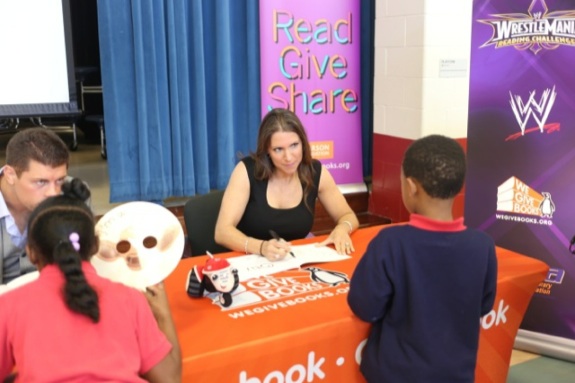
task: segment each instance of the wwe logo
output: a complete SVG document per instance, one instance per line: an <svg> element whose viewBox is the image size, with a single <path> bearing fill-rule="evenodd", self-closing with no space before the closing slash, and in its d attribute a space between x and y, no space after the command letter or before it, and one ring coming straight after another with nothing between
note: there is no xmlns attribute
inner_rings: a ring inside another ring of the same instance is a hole
<svg viewBox="0 0 575 383"><path fill-rule="evenodd" d="M516 119L521 129L521 134L524 135L526 125L531 115L535 119L541 132L543 132L546 121L555 101L557 95L554 85L552 89L545 89L538 103L535 99L535 91L530 92L528 101L524 103L521 97L510 93L511 98L510 103Z"/></svg>

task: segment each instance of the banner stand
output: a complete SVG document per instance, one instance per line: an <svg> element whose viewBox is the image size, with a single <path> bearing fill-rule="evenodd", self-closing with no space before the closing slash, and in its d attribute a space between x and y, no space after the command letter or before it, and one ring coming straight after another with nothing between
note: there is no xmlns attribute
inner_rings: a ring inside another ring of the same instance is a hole
<svg viewBox="0 0 575 383"><path fill-rule="evenodd" d="M575 362L575 262L570 246L574 224L573 218L575 187L575 122L572 117L575 88L572 73L564 64L575 59L575 8L574 3L554 0L473 0L467 147L468 168L465 187L465 225L484 231L494 239L496 245L542 261L549 266L548 274L536 288L522 319L519 332L514 339L516 348Z"/></svg>
<svg viewBox="0 0 575 383"><path fill-rule="evenodd" d="M316 0L311 7L309 0L260 0L260 49L262 117L275 108L289 109L299 117L307 132L312 157L320 161L331 174L335 182L343 192L366 191L366 187L362 183L360 189L346 185L359 185L363 179L361 100L361 72L360 31L360 0Z"/></svg>
<svg viewBox="0 0 575 383"><path fill-rule="evenodd" d="M528 352L547 355L556 358L575 362L575 341L560 337L540 333L519 329L514 344L514 348Z"/></svg>

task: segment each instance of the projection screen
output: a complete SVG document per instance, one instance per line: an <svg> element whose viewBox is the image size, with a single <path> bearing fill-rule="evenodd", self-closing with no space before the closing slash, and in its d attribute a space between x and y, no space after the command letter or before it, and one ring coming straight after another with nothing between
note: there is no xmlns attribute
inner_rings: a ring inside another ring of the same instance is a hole
<svg viewBox="0 0 575 383"><path fill-rule="evenodd" d="M69 0L0 0L0 118L33 117L54 116L78 113L73 57Z"/></svg>

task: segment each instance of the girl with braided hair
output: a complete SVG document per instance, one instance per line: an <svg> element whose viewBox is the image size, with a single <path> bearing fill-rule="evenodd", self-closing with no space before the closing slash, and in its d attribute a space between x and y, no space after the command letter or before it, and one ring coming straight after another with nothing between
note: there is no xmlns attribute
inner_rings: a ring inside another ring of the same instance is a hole
<svg viewBox="0 0 575 383"><path fill-rule="evenodd" d="M89 261L98 249L98 239L96 235L93 214L84 202L91 193L81 180L74 179L62 187L63 194L46 199L32 212L28 224L27 254L40 271L38 279L0 296L0 381L10 376L15 366L18 370L17 380L40 382L46 381L89 382L181 382L181 354L165 291L161 284L149 287L145 293L98 276Z"/></svg>

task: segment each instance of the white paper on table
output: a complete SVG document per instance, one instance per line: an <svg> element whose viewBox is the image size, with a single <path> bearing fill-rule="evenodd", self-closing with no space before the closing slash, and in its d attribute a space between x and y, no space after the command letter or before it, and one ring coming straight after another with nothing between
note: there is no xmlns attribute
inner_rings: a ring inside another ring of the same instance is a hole
<svg viewBox="0 0 575 383"><path fill-rule="evenodd" d="M259 255L252 254L248 255L229 258L227 259L232 266L238 270L239 280L243 281L292 269L296 269L305 264L312 263L334 262L352 258L348 255L343 255L339 254L332 248L325 246L316 246L316 244L308 244L306 245L300 245L292 246L291 249L295 256L287 255L284 259L277 261L270 261Z"/></svg>

